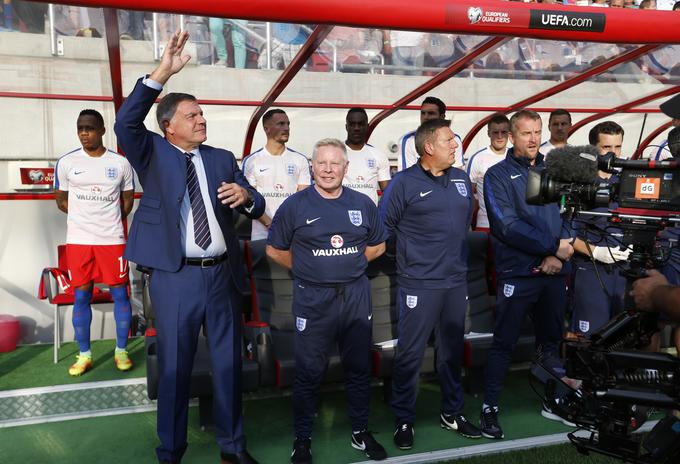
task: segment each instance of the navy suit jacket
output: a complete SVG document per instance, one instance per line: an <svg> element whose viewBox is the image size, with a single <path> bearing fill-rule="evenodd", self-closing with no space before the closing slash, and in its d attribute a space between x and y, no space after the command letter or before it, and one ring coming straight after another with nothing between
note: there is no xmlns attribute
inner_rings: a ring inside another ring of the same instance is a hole
<svg viewBox="0 0 680 464"><path fill-rule="evenodd" d="M154 269L175 272L182 266L184 246L181 242L180 220L180 208L186 189L186 159L184 154L161 136L146 129L144 120L160 92L143 84L141 78L118 112L114 128L120 146L137 173L144 192L132 223L124 255L127 260ZM233 225L233 210L227 205L223 205L217 198L217 188L223 182L236 183L248 190L254 198L254 205L249 213L241 206L236 209L254 220L264 214L265 200L256 190L249 185L239 168L232 152L202 144L199 148L206 173L212 206L226 243L229 263L234 281L241 291L245 289L239 246Z"/></svg>

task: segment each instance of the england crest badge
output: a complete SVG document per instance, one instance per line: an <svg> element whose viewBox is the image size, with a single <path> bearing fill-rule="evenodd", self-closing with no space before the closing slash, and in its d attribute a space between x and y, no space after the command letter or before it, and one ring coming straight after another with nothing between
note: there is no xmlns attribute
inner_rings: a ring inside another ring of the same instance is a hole
<svg viewBox="0 0 680 464"><path fill-rule="evenodd" d="M305 330L306 326L307 319L306 318L296 317L296 326L297 330L301 332Z"/></svg>
<svg viewBox="0 0 680 464"><path fill-rule="evenodd" d="M117 179L118 175L118 172L116 167L106 167L105 170L105 174L107 179L113 180Z"/></svg>
<svg viewBox="0 0 680 464"><path fill-rule="evenodd" d="M288 164L286 168L287 170L287 175L291 176L295 175L295 165L293 164Z"/></svg>
<svg viewBox="0 0 680 464"><path fill-rule="evenodd" d="M460 195L464 197L466 197L468 196L468 192L466 186L464 182L460 182L456 181L457 182L454 182Z"/></svg>
<svg viewBox="0 0 680 464"><path fill-rule="evenodd" d="M515 287L514 285L506 284L504 284L503 291L504 296L506 297L510 297L513 295Z"/></svg>
<svg viewBox="0 0 680 464"><path fill-rule="evenodd" d="M349 217L352 224L358 227L362 225L362 212L359 210L348 210Z"/></svg>
<svg viewBox="0 0 680 464"><path fill-rule="evenodd" d="M418 296L411 295L407 295L406 298L406 306L410 308L411 309L415 308L417 305L418 300Z"/></svg>
<svg viewBox="0 0 680 464"><path fill-rule="evenodd" d="M584 333L588 332L589 330L589 321L581 320L579 320L579 330Z"/></svg>

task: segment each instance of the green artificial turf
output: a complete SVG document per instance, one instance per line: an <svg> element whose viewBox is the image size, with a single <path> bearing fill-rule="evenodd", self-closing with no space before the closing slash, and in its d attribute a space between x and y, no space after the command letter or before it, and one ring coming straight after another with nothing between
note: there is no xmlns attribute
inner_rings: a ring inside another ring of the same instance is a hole
<svg viewBox="0 0 680 464"><path fill-rule="evenodd" d="M118 371L115 367L113 356L115 345L115 340L101 340L92 342L91 349L93 355L94 367L81 377L73 377L68 374L68 367L75 362L75 357L78 352L78 346L76 342L64 343L59 351L59 360L58 364L53 364L53 350L52 345L28 345L18 347L15 351L7 353L0 353L0 391L6 390L88 382L133 378L146 376L146 369L144 349L144 337L131 338L128 343L128 351L134 365L130 371L124 372Z"/></svg>
<svg viewBox="0 0 680 464"><path fill-rule="evenodd" d="M59 464L84 463L155 463L154 449L158 442L155 432L156 413L148 412L23 426L0 429L0 461L4 464L41 463ZM383 400L381 386L371 388L371 404L370 427L391 457L493 442L486 439L464 439L454 432L444 430L439 426L440 392L437 382L422 381L420 385L417 407L416 439L414 448L407 453L396 449L392 442L393 416L390 408ZM244 403L245 427L249 450L262 463L288 463L293 438L292 423L292 397L283 394L261 399L247 394ZM313 453L316 464L342 464L367 460L364 455L350 447L350 426L346 413L344 391L323 391L313 434ZM500 419L506 433L506 440L558 433L566 433L569 429L560 423L542 418L539 413L541 401L528 386L528 373L523 371L509 374L501 403L503 408ZM210 428L204 431L198 425L198 408L191 408L189 422L188 449L183 463L216 463L219 452L214 440L214 431ZM466 396L466 409L469 419L476 422L481 404L480 398ZM554 462L540 458L539 462ZM579 459L574 450L573 457Z"/></svg>

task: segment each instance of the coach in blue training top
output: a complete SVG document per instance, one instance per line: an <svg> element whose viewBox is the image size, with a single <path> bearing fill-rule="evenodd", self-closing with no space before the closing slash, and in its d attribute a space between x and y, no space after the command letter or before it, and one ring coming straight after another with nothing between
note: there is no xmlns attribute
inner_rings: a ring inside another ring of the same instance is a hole
<svg viewBox="0 0 680 464"><path fill-rule="evenodd" d="M484 182L484 194L496 262L497 278L497 302L493 340L486 367L484 404L480 418L482 433L485 437L501 439L504 435L497 418L500 391L526 314L531 312L534 325L537 350L545 354L558 374L561 365L558 354L558 346L563 334L566 300L565 263L573 254L571 239L563 238L562 222L557 204L536 206L525 203L528 167L543 165L543 156L539 151L542 129L541 117L534 111L520 110L510 118L510 137L513 147L509 149L505 159L487 170ZM545 401L543 414L555 418L550 409L550 401Z"/></svg>
<svg viewBox="0 0 680 464"><path fill-rule="evenodd" d="M372 314L369 282L365 274L367 263L385 252L385 235L375 204L368 196L342 186L342 181L347 172L348 162L345 144L337 139L323 139L315 144L312 160L313 187L296 193L285 200L274 216L268 237L267 254L278 263L292 270L294 278L293 297L293 311L296 319L295 348L296 365L293 398L296 436L290 461L296 464L312 463L311 448L312 423L318 400L318 390L327 365L328 355L333 343L338 342L345 374L347 401L352 428L351 445L373 460L386 459L386 452L367 429L369 408L370 354L372 339Z"/></svg>
<svg viewBox="0 0 680 464"><path fill-rule="evenodd" d="M460 380L465 316L467 305L467 233L470 226L473 207L472 189L467 173L452 166L457 145L449 120L440 119L424 122L416 131L415 146L420 157L418 163L396 175L380 200L379 211L387 232L396 239L399 327L393 374L392 407L396 417L395 444L399 449L410 449L413 445L417 385L421 363L429 336L434 328L437 347L437 368L440 378L442 394L441 426L446 429L454 429L467 438L481 438L479 429L467 421L463 414L463 396Z"/></svg>

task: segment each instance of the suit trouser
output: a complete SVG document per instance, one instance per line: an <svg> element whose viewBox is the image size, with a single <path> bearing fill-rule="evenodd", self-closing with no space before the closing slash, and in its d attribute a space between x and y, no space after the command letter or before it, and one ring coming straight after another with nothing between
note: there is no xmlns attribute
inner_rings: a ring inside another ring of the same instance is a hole
<svg viewBox="0 0 680 464"><path fill-rule="evenodd" d="M293 397L295 419L294 424L296 438L310 438L312 433L313 418L317 407L320 385L326 370L329 353L337 340L339 347L345 378L346 401L353 432L366 430L368 426L369 402L369 390L371 366L372 320L370 286L367 278L363 276L351 283L328 286L320 286L298 280L294 281L293 298L293 312L296 319L295 346L295 375Z"/></svg>
<svg viewBox="0 0 680 464"><path fill-rule="evenodd" d="M184 266L176 273L154 270L150 285L151 298L155 307L159 368L159 384L157 418L157 431L161 444L156 450L159 460L179 460L187 447L187 422L190 381L199 333L204 326L211 357L213 392L213 405L217 442L223 453L235 453L245 450L245 437L243 433L241 398L241 330L240 295L233 282L228 263L225 261L213 267Z"/></svg>
<svg viewBox="0 0 680 464"><path fill-rule="evenodd" d="M572 305L573 309L570 328L572 332L579 332L585 334L591 334L597 331L613 318L624 310L624 303L626 284L626 279L615 267L602 264L597 266L602 285L598 279L592 263L588 262L579 262L575 260L574 264L575 268Z"/></svg>
<svg viewBox="0 0 680 464"><path fill-rule="evenodd" d="M393 369L392 398L391 404L397 425L406 422L413 424L415 420L417 388L422 360L430 334L435 331L437 370L440 380L442 395L441 411L447 414L457 414L463 411L464 401L461 383L461 367L463 352L465 315L467 307L467 284L463 283L457 287L446 289L431 289L398 287L397 301L399 314L398 340Z"/></svg>
<svg viewBox="0 0 680 464"><path fill-rule="evenodd" d="M558 350L563 334L564 317L566 302L566 284L564 276L536 276L498 279L496 312L492 345L489 351L485 375L485 405L498 406L498 400L503 384L526 314L530 314L534 322L536 346L546 357L546 364L555 372L562 367Z"/></svg>

